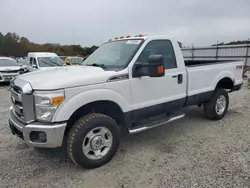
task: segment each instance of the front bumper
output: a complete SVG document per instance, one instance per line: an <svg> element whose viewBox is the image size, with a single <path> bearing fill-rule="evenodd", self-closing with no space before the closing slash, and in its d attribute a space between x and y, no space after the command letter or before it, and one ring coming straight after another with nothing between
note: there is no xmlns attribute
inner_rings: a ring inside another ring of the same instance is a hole
<svg viewBox="0 0 250 188"><path fill-rule="evenodd" d="M11 106L9 114L9 125L11 130L14 135L16 135L26 142L26 144L29 145L33 147L50 148L54 148L62 146L64 135L65 130L66 126L66 122L60 123L48 123L34 122L26 125L17 119ZM43 142L39 141L40 140L35 141L32 138L32 134L37 133L39 132L45 134L46 138Z"/></svg>
<svg viewBox="0 0 250 188"><path fill-rule="evenodd" d="M14 78L19 75L21 75L19 73L15 73L3 74L0 73L0 83L9 82Z"/></svg>

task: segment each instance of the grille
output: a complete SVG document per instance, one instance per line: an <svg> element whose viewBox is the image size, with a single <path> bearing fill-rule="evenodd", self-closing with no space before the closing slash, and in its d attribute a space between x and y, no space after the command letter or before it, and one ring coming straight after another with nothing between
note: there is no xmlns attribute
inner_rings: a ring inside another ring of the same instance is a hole
<svg viewBox="0 0 250 188"><path fill-rule="evenodd" d="M13 112L16 118L20 121L25 124L31 123L31 122L35 121L34 99L33 95L33 91L31 85L27 82L17 78L16 78L12 80L10 84L11 88L11 101L13 109Z"/></svg>
<svg viewBox="0 0 250 188"><path fill-rule="evenodd" d="M9 81L16 76L10 76L4 75L2 76L5 81Z"/></svg>
<svg viewBox="0 0 250 188"><path fill-rule="evenodd" d="M11 89L11 100L14 111L15 114L20 121L25 122L24 119L23 107L22 98L23 97L22 90L16 86L13 86Z"/></svg>

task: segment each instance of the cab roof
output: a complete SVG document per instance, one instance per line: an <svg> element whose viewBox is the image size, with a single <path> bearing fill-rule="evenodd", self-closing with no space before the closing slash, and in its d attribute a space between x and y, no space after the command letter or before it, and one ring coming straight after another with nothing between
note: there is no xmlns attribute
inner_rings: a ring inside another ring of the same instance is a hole
<svg viewBox="0 0 250 188"><path fill-rule="evenodd" d="M50 52L29 52L28 55L28 57L58 57L57 54Z"/></svg>
<svg viewBox="0 0 250 188"><path fill-rule="evenodd" d="M139 36L127 37L116 39L111 39L111 41L127 40L132 39L136 39L134 40L139 39L144 39L142 40L152 39L173 39L173 38L172 36L164 35L145 35L138 37Z"/></svg>

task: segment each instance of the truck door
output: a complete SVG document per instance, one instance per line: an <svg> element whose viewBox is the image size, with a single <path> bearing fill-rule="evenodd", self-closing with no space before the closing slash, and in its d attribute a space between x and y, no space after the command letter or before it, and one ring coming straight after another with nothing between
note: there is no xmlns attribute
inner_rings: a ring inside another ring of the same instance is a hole
<svg viewBox="0 0 250 188"><path fill-rule="evenodd" d="M181 109L185 101L186 93L186 83L185 68L177 66L175 55L172 43L170 40L160 40L153 40L148 43L143 50L139 56L136 62L148 63L148 59L150 55L157 54L162 55L164 60L165 72L165 76L156 78L150 77L146 77L132 78L130 86L131 86L131 100L133 111L133 119L139 119L177 110Z"/></svg>

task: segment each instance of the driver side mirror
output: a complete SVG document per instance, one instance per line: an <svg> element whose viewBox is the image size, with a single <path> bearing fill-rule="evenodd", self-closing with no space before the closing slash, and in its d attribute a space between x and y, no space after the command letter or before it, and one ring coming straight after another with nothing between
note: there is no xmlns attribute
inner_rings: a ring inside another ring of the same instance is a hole
<svg viewBox="0 0 250 188"><path fill-rule="evenodd" d="M36 64L34 64L33 63L32 68L36 68L37 69L38 68Z"/></svg>
<svg viewBox="0 0 250 188"><path fill-rule="evenodd" d="M140 77L144 76L155 77L163 77L165 74L165 70L163 56L161 55L150 55L148 59L148 63L142 63L136 62L133 68L133 77Z"/></svg>

